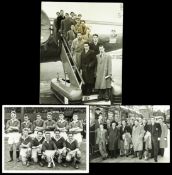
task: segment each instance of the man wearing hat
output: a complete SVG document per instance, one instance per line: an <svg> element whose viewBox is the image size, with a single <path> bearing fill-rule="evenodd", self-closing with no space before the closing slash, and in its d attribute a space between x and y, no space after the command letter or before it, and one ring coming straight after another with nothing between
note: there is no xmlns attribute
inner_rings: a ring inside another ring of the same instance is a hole
<svg viewBox="0 0 172 175"><path fill-rule="evenodd" d="M113 157L117 158L118 141L118 140L120 136L119 130L118 130L116 126L117 126L117 122L113 121L112 120L111 127L109 130L109 138L108 140L109 150L111 158L115 158Z"/></svg>
<svg viewBox="0 0 172 175"><path fill-rule="evenodd" d="M56 129L60 130L60 136L64 138L66 141L67 137L67 134L66 133L68 125L68 123L64 118L64 113L63 112L59 112L59 119L56 124Z"/></svg>
<svg viewBox="0 0 172 175"><path fill-rule="evenodd" d="M80 152L78 142L75 138L74 140L73 134L74 133L70 132L68 134L68 139L66 141L66 145L67 153L66 160L68 163L73 162L74 164L74 166L77 170L79 167L78 163L79 164L80 163L81 155L81 150Z"/></svg>
<svg viewBox="0 0 172 175"><path fill-rule="evenodd" d="M6 126L7 132L9 136L8 142L9 146L9 150L10 158L8 162L14 161L13 160L13 145L16 145L16 158L18 162L19 160L19 149L18 144L20 137L19 131L20 129L20 122L16 117L16 113L15 111L11 111L11 119L7 121Z"/></svg>

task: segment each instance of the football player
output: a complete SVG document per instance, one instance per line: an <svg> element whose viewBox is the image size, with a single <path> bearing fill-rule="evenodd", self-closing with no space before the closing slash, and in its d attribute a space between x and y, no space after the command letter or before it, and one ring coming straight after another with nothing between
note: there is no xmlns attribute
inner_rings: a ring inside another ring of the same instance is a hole
<svg viewBox="0 0 172 175"><path fill-rule="evenodd" d="M10 158L8 162L14 161L13 160L13 145L17 146L16 147L16 160L19 161L19 149L18 145L20 137L19 128L20 130L20 121L16 118L17 116L16 117L16 113L15 111L11 111L11 119L7 121L6 126L7 132L9 137L8 142L9 146L9 150Z"/></svg>

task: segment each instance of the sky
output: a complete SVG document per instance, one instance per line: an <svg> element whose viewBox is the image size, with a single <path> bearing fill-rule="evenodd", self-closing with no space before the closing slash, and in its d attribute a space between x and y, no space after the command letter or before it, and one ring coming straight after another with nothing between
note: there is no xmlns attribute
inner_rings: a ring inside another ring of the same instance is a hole
<svg viewBox="0 0 172 175"><path fill-rule="evenodd" d="M118 15L120 11L120 4L122 3L98 3L72 2L42 2L42 10L47 14L49 18L55 18L56 16L56 12L61 10L61 9L65 11L63 12L67 12L69 13L72 11L77 14L81 13L83 17L83 19L88 20L100 21L113 22L121 22L121 24L123 20L122 16L120 19Z"/></svg>

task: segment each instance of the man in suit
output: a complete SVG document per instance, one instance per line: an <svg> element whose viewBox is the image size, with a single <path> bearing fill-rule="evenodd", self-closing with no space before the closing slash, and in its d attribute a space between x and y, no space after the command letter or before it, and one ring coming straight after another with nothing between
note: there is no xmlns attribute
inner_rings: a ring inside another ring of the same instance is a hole
<svg viewBox="0 0 172 175"><path fill-rule="evenodd" d="M64 36L66 39L67 35L67 32L71 29L71 25L73 24L72 20L70 18L68 13L65 13L65 20L64 18L61 22L61 32Z"/></svg>
<svg viewBox="0 0 172 175"><path fill-rule="evenodd" d="M98 129L97 130L96 144L98 144L100 153L102 157L103 161L104 160L107 158L108 154L107 155L106 145L108 141L107 129L106 131L104 128L104 126L101 122L100 125Z"/></svg>
<svg viewBox="0 0 172 175"><path fill-rule="evenodd" d="M161 128L160 124L155 122L155 117L151 117L151 124L150 129L151 133L152 147L152 158L154 158L155 162L159 161L157 160L159 147L159 143L162 131Z"/></svg>
<svg viewBox="0 0 172 175"><path fill-rule="evenodd" d="M122 120L122 126L120 128L120 155L121 157L124 156L124 141L123 136L127 131L128 133L128 128L126 124L126 121L124 120Z"/></svg>
<svg viewBox="0 0 172 175"><path fill-rule="evenodd" d="M163 158L164 154L164 149L167 148L167 140L168 130L167 126L164 122L163 119L165 118L162 117L158 119L160 120L159 121L161 128L162 131L160 139L160 154Z"/></svg>
<svg viewBox="0 0 172 175"><path fill-rule="evenodd" d="M94 86L94 75L97 59L96 61L96 57L93 51L89 49L89 44L90 43L86 42L84 44L84 50L81 54L81 72L85 85L84 83L83 90L83 94L86 95L90 95L92 92L92 90Z"/></svg>
<svg viewBox="0 0 172 175"><path fill-rule="evenodd" d="M93 40L90 44L90 49L94 51L96 56L97 55L99 54L99 45L100 45L99 41L98 34L93 34Z"/></svg>
<svg viewBox="0 0 172 175"><path fill-rule="evenodd" d="M71 30L68 31L67 34L66 38L68 42L69 48L71 48L72 42L76 37L76 34L74 30L74 25L71 25Z"/></svg>
<svg viewBox="0 0 172 175"><path fill-rule="evenodd" d="M80 70L81 66L81 54L84 48L84 39L83 41L82 36L80 32L77 33L77 38L75 38L72 42L71 49L71 53L74 60L78 69Z"/></svg>
<svg viewBox="0 0 172 175"><path fill-rule="evenodd" d="M65 20L64 11L62 10L60 10L60 14L61 15L57 16L56 27L57 33L61 27L61 22L64 18Z"/></svg>

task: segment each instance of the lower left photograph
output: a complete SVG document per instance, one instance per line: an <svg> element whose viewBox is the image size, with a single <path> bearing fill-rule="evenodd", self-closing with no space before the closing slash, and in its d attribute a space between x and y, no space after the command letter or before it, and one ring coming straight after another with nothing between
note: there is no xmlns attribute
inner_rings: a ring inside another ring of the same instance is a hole
<svg viewBox="0 0 172 175"><path fill-rule="evenodd" d="M75 105L66 105L68 106L60 105L3 105L2 114L2 172L5 173L89 173L89 106Z"/></svg>

